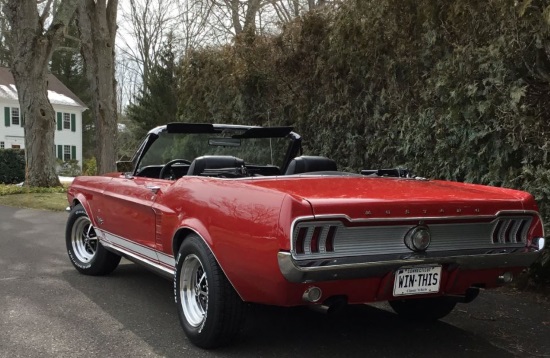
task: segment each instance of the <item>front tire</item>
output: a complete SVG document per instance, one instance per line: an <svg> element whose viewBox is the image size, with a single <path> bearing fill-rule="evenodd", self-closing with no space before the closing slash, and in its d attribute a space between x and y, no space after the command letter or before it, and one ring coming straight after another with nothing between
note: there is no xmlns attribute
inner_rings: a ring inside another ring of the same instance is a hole
<svg viewBox="0 0 550 358"><path fill-rule="evenodd" d="M209 349L230 344L238 335L243 323L245 315L245 305L225 276L208 247L199 236L192 234L185 239L179 250L176 261L176 270L174 280L174 290L179 319L183 329L190 341L198 347Z"/></svg>
<svg viewBox="0 0 550 358"><path fill-rule="evenodd" d="M87 214L82 205L78 204L70 212L66 228L66 248L71 262L76 269L83 274L96 276L109 274L117 267L121 259L121 257L105 249L101 244L93 226Z"/></svg>
<svg viewBox="0 0 550 358"><path fill-rule="evenodd" d="M408 299L389 301L389 303L393 310L401 317L405 319L418 322L420 321L424 322L435 321L448 315L453 310L457 302L454 298L444 297L437 297L414 299Z"/></svg>

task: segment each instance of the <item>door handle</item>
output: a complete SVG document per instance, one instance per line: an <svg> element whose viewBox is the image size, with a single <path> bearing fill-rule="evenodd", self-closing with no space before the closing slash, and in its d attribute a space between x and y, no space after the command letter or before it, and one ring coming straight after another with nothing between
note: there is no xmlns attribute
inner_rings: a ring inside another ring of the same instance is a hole
<svg viewBox="0 0 550 358"><path fill-rule="evenodd" d="M146 188L150 190L155 194L157 194L160 190L161 188L158 186L146 186Z"/></svg>

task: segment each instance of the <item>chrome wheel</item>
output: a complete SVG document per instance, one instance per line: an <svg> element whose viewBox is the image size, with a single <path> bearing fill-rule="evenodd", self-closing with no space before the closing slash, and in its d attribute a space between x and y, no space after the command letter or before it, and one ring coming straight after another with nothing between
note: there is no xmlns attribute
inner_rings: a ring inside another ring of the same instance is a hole
<svg viewBox="0 0 550 358"><path fill-rule="evenodd" d="M95 257L98 247L98 239L94 229L88 217L84 216L80 216L75 221L71 231L71 243L74 254L76 258L83 263L88 263Z"/></svg>
<svg viewBox="0 0 550 358"><path fill-rule="evenodd" d="M208 280L202 264L199 258L195 254L190 254L185 258L181 268L180 282L180 300L185 318L192 327L197 327L203 324L206 318L206 313L208 309Z"/></svg>
<svg viewBox="0 0 550 358"><path fill-rule="evenodd" d="M190 234L185 238L176 255L176 265L174 281L174 293L177 306L178 316L182 327L190 341L199 347L208 349L230 344L238 336L244 320L245 305L224 274L209 247L201 237L195 234Z"/></svg>

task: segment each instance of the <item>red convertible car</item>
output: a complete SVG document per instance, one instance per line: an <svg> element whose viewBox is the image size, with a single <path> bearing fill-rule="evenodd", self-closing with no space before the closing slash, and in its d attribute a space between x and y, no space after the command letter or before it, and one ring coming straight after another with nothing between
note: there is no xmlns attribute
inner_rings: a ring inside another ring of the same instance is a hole
<svg viewBox="0 0 550 358"><path fill-rule="evenodd" d="M171 123L151 130L131 161L118 163L120 172L100 176L76 178L68 191L70 210L66 231L66 246L70 260L77 270L86 275L102 275L113 272L122 256L174 280L174 293L181 324L190 341L201 347L210 348L230 343L242 326L247 302L283 306L309 305L319 309L332 310L343 305L387 301L399 316L414 320L436 320L450 313L458 302L469 303L482 290L505 284L536 260L545 243L542 221L533 197L528 193L508 189L412 177L402 170L365 170L360 174L339 171L334 161L324 157L301 155L301 137L289 127L263 127L232 125Z"/></svg>

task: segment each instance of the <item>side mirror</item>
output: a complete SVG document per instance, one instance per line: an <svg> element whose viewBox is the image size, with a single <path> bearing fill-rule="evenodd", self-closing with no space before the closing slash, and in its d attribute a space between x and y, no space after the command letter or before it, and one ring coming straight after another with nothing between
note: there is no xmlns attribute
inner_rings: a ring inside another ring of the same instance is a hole
<svg viewBox="0 0 550 358"><path fill-rule="evenodd" d="M117 161L116 164L117 171L120 172L124 173L133 171L133 162L129 161Z"/></svg>

